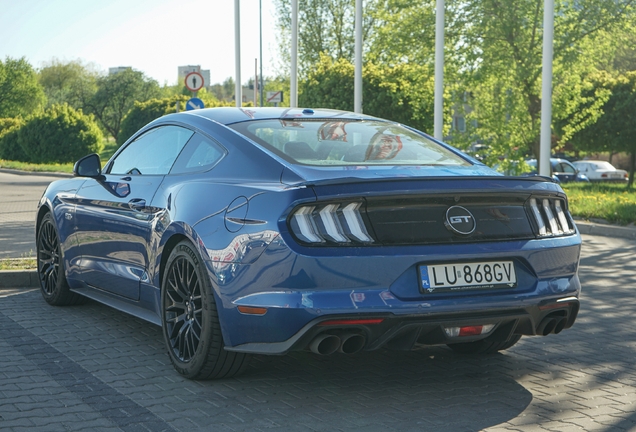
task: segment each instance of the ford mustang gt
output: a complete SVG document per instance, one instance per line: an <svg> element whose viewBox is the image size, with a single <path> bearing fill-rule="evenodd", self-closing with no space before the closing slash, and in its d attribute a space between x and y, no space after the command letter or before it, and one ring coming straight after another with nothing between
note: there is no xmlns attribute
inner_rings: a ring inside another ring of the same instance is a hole
<svg viewBox="0 0 636 432"><path fill-rule="evenodd" d="M251 354L282 354L305 349L323 355L383 349L408 350L420 345L445 345L460 353L490 353L510 348L523 336L556 334L573 325L579 308L580 285L578 272L581 238L568 210L568 199L559 185L547 177L505 177L461 152L405 125L344 111L277 108L214 108L167 115L148 124L128 140L103 166L97 154L88 155L75 164L73 178L52 182L38 205L36 231L38 269L42 295L52 305L78 304L87 297L161 326L171 362L179 373L193 380L230 377L244 370Z"/></svg>

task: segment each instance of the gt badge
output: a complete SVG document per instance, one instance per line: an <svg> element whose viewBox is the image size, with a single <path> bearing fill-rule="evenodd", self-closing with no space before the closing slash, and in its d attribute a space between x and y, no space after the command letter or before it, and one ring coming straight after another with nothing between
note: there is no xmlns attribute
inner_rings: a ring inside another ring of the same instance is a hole
<svg viewBox="0 0 636 432"><path fill-rule="evenodd" d="M462 235L470 235L476 230L476 221L472 213L465 208L460 206L452 206L447 210L446 215L445 225L448 230L454 233Z"/></svg>

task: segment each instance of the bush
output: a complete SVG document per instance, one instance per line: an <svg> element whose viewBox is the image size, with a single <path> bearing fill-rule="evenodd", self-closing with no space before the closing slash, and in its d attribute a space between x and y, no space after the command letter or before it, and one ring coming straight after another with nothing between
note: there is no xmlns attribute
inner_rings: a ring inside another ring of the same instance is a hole
<svg viewBox="0 0 636 432"><path fill-rule="evenodd" d="M174 97L159 99L153 99L143 102L134 102L133 106L123 119L117 140L117 144L120 146L142 127L154 120L164 115L171 113L176 112L176 103L179 102L182 110L185 110L185 103L189 98L186 96L174 96Z"/></svg>
<svg viewBox="0 0 636 432"><path fill-rule="evenodd" d="M20 118L5 118L0 120L0 159L16 161L22 161L26 160L26 155L18 143L17 136L20 127L24 125L24 121Z"/></svg>
<svg viewBox="0 0 636 432"><path fill-rule="evenodd" d="M24 162L39 163L65 163L72 162L90 153L100 153L103 149L103 135L92 116L87 116L65 104L63 105L54 105L42 113L29 118L23 126L18 130L17 137L18 143L26 155Z"/></svg>

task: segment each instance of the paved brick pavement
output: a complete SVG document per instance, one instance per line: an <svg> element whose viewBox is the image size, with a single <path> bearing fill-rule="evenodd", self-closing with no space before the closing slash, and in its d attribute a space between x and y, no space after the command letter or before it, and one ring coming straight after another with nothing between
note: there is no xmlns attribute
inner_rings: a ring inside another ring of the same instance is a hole
<svg viewBox="0 0 636 432"><path fill-rule="evenodd" d="M77 307L57 308L46 305L37 291L0 291L0 431L62 431L75 430L108 431L256 431L476 431L593 431L636 430L636 331L631 324L636 311L636 262L636 242L585 235L580 274L584 285L582 309L575 327L556 336L524 338L507 352L485 357L459 356L444 348L427 348L407 353L383 351L345 356L319 357L305 352L278 357L256 356L244 377L220 381L194 382L183 379L173 371L166 354L159 328L93 302Z"/></svg>

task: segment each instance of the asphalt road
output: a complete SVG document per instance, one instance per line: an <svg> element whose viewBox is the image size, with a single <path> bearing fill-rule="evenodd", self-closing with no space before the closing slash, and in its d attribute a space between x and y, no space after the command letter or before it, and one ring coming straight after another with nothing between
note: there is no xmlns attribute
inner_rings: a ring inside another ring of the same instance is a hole
<svg viewBox="0 0 636 432"><path fill-rule="evenodd" d="M37 204L47 186L52 181L57 180L61 177L25 174L19 174L3 171L0 175L0 258L15 258L35 256L35 219Z"/></svg>

